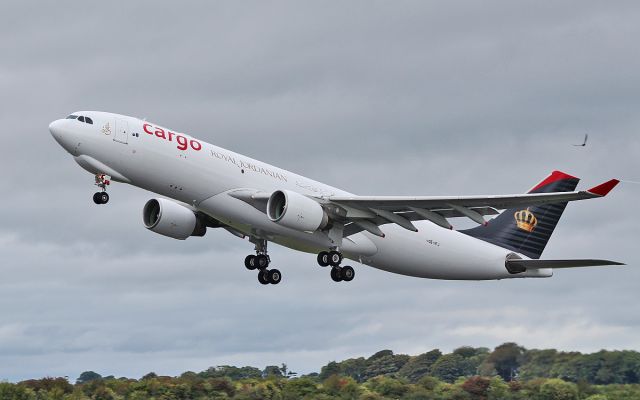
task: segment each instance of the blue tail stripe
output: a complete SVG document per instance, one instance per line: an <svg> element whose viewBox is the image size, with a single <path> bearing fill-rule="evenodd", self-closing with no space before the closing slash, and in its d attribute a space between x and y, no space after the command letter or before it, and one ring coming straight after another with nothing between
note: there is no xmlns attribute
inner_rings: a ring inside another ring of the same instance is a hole
<svg viewBox="0 0 640 400"><path fill-rule="evenodd" d="M566 207L567 202L525 208L509 209L504 211L497 217L490 221L488 225L461 231L461 232L504 248L521 253L531 258L536 259L540 258L554 230ZM574 191L580 179L572 177L567 177L534 189L531 193L567 192ZM535 224L528 224L529 213L535 217ZM522 213L520 217L521 221L517 221L516 213Z"/></svg>

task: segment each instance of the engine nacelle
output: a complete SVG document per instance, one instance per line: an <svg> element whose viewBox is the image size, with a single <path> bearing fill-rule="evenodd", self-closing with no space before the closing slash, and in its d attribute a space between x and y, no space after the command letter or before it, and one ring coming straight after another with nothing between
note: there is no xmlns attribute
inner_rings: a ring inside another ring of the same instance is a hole
<svg viewBox="0 0 640 400"><path fill-rule="evenodd" d="M321 205L316 201L296 192L287 190L279 190L272 193L267 204L267 214L270 220L286 227L301 231L314 231L324 228L328 222L328 217Z"/></svg>
<svg viewBox="0 0 640 400"><path fill-rule="evenodd" d="M196 215L192 210L173 201L161 198L155 198L148 201L145 205L143 211L143 221L146 228L156 233L180 240L184 240L191 236L203 236L206 232L206 226Z"/></svg>

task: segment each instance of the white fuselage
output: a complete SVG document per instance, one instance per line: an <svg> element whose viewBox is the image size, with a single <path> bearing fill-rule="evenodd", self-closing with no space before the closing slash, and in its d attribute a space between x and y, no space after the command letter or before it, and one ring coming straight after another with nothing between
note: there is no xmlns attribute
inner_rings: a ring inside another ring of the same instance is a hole
<svg viewBox="0 0 640 400"><path fill-rule="evenodd" d="M75 113L91 117L93 124L67 119L54 121L49 128L57 142L68 151L82 167L92 173L104 173L111 176L113 180L130 184L187 204L246 235L257 237L301 251L316 253L331 247L331 241L325 232L318 231L311 233L290 229L270 220L265 213L245 202L230 196L229 192L244 188L268 193L285 189L320 198L350 193L188 136L136 118L104 112L88 111ZM346 257L389 272L424 278L479 280L521 277L551 277L551 270L535 270L512 276L505 268L505 258L510 251L455 231L442 228L428 221L416 222L417 232L412 232L394 224L384 225L385 238L363 232L345 238L342 249Z"/></svg>

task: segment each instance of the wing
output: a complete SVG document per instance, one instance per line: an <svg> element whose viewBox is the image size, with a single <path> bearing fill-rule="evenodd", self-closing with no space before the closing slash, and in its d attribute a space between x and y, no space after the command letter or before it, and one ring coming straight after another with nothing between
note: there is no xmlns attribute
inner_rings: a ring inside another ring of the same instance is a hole
<svg viewBox="0 0 640 400"><path fill-rule="evenodd" d="M613 179L586 191L517 194L511 195L468 196L427 196L415 197L393 196L335 196L319 198L311 197L322 205L333 220L344 226L343 236L349 236L362 231L367 231L378 236L385 237L379 225L393 223L412 231L418 231L411 221L428 220L444 228L453 229L447 218L466 217L479 224L488 224L483 216L499 214L498 210L520 206L525 207L550 203L565 202L603 197L617 185L620 181ZM245 202L265 213L270 193L250 188L232 189L228 194L232 197Z"/></svg>
<svg viewBox="0 0 640 400"><path fill-rule="evenodd" d="M350 222L345 225L345 234L352 234L364 230L380 236L384 235L377 226L386 223L394 223L408 230L418 231L411 221L418 220L427 220L446 228L452 228L446 218L462 216L466 217L480 224L487 224L483 216L497 213L496 209L536 206L551 203L567 202L602 197L609 193L619 182L616 178L585 191L516 194L512 195L468 196L435 196L413 197L391 196L335 196L325 199L331 203L339 206L347 213L343 216Z"/></svg>

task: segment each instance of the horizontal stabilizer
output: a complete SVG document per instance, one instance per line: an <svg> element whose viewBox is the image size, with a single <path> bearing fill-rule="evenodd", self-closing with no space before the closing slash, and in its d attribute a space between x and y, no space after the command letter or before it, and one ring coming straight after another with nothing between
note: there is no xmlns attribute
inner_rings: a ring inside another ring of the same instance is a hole
<svg viewBox="0 0 640 400"><path fill-rule="evenodd" d="M507 269L512 270L552 268L554 269L559 268L593 267L594 266L619 265L626 265L623 263L608 260L590 259L551 260L533 260L511 259L505 262Z"/></svg>
<svg viewBox="0 0 640 400"><path fill-rule="evenodd" d="M611 180L592 188L587 191L590 193L595 194L599 196L606 196L620 181L616 179L611 179Z"/></svg>

